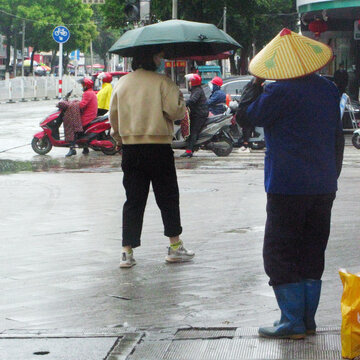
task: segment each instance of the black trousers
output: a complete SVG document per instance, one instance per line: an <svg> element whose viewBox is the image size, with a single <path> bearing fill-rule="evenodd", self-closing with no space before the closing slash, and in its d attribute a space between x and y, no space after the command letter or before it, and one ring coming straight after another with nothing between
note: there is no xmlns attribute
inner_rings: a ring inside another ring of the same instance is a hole
<svg viewBox="0 0 360 360"><path fill-rule="evenodd" d="M187 149L193 151L195 145L200 133L201 129L205 123L207 119L207 117L200 118L196 117L194 118L190 118L190 134L188 140Z"/></svg>
<svg viewBox="0 0 360 360"><path fill-rule="evenodd" d="M179 191L173 153L170 145L166 144L142 144L140 145L122 145L122 157L123 183L126 193L126 201L123 207L123 238L122 242L123 246L130 246L133 248L140 246L140 242L145 208L151 182L157 204L161 212L162 219L164 226L164 235L168 237L172 237L180 235L182 231L180 218L179 199Z"/></svg>
<svg viewBox="0 0 360 360"><path fill-rule="evenodd" d="M320 280L323 273L325 261L325 253L330 231L331 210L335 197L335 193L330 194L312 195L289 195L267 194L267 216L264 241L263 254L265 271L271 280L269 282L270 286L299 282L304 279L313 279Z"/></svg>

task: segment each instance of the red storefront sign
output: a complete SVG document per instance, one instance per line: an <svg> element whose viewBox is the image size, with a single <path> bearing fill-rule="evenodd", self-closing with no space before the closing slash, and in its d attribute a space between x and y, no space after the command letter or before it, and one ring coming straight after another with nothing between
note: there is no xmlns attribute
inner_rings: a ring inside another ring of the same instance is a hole
<svg viewBox="0 0 360 360"><path fill-rule="evenodd" d="M166 68L177 67L186 67L186 61L176 61L176 65L175 66L175 61L165 61L165 66Z"/></svg>

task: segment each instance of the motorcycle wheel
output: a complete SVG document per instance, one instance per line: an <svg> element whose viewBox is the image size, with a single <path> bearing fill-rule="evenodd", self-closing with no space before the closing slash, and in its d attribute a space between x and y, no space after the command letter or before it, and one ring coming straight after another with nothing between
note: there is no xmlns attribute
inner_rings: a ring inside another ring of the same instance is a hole
<svg viewBox="0 0 360 360"><path fill-rule="evenodd" d="M251 148L255 150L260 150L265 148L265 142L263 141L258 141L260 142L256 142L250 143Z"/></svg>
<svg viewBox="0 0 360 360"><path fill-rule="evenodd" d="M233 149L233 145L231 140L227 138L223 137L225 138L222 138L218 141L213 143L212 150L217 156L221 157L225 157L229 155L232 151Z"/></svg>
<svg viewBox="0 0 360 360"><path fill-rule="evenodd" d="M360 137L359 133L354 133L352 137L352 143L355 148L360 149Z"/></svg>
<svg viewBox="0 0 360 360"><path fill-rule="evenodd" d="M44 155L48 153L52 149L52 145L48 137L46 136L45 136L41 139L37 139L39 138L34 137L31 143L32 148L36 153L40 155Z"/></svg>
<svg viewBox="0 0 360 360"><path fill-rule="evenodd" d="M106 139L110 141L113 143L113 147L111 148L101 148L101 151L106 155L113 155L117 153L119 151L116 148L116 142L110 137Z"/></svg>

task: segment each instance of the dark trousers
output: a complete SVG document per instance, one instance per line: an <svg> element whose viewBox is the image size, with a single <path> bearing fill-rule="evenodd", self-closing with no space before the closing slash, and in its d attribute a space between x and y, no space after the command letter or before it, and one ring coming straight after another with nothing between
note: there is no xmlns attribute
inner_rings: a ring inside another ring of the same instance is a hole
<svg viewBox="0 0 360 360"><path fill-rule="evenodd" d="M189 150L194 151L194 147L199 136L201 130L207 119L207 117L201 118L196 118L190 118L190 134L188 139L187 150Z"/></svg>
<svg viewBox="0 0 360 360"><path fill-rule="evenodd" d="M126 193L126 201L123 207L123 246L130 246L133 248L140 246L140 242L144 213L151 182L157 204L160 209L164 228L164 235L168 237L174 237L180 235L182 231L180 219L179 198L179 192L173 153L170 145L166 144L143 144L139 145L122 145L122 154L123 183Z"/></svg>
<svg viewBox="0 0 360 360"><path fill-rule="evenodd" d="M310 195L289 195L267 194L267 216L264 241L263 254L265 271L270 279L269 284L272 286L290 283L300 282L304 279L321 279L324 270L325 252L330 231L330 224L332 204L335 198L335 194Z"/></svg>

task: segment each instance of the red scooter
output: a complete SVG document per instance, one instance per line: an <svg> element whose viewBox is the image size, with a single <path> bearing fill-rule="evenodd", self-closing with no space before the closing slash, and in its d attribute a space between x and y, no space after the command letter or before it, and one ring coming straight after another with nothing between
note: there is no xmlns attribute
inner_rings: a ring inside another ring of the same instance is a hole
<svg viewBox="0 0 360 360"><path fill-rule="evenodd" d="M76 141L75 146L79 148L90 148L96 151L101 151L107 155L113 155L118 151L115 142L110 135L110 130L111 126L107 115L97 117L86 126L83 133ZM64 111L63 110L59 110L49 116L39 124L44 130L36 134L35 134L31 144L34 151L40 155L44 155L51 151L53 146L58 147L70 147L71 143L60 139L59 129L63 121L62 119ZM63 98L67 101L72 92L72 90Z"/></svg>

